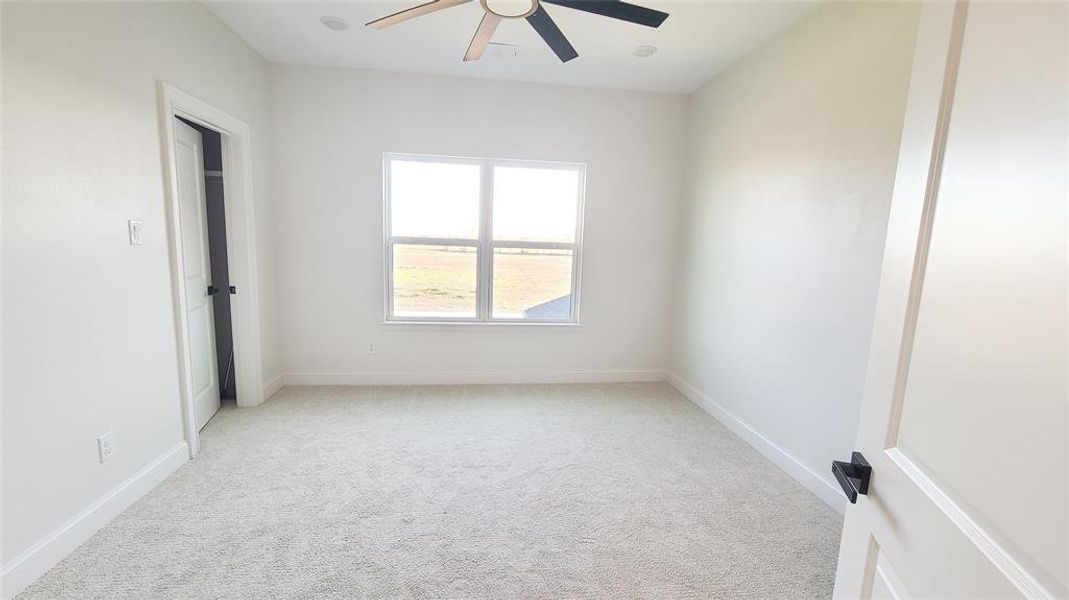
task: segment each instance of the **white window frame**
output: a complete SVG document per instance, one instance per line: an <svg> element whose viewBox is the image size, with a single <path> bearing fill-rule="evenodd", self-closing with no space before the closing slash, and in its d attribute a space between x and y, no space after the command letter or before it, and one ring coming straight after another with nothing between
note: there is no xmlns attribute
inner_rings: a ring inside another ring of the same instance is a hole
<svg viewBox="0 0 1069 600"><path fill-rule="evenodd" d="M585 207L586 165L581 163L508 159L439 156L398 153L383 153L383 193L384 319L385 323L479 324L506 324L579 325L582 240ZM477 239L426 237L393 236L391 218L391 164L393 160L472 165L480 166L481 179L479 205L480 225ZM499 166L568 170L577 172L579 180L575 236L573 242L493 241L493 186L494 168ZM395 316L393 302L393 265L394 245L430 245L471 247L476 248L477 266L476 317ZM562 319L492 318L493 281L493 251L499 248L516 248L568 250L572 252L571 305L569 317Z"/></svg>

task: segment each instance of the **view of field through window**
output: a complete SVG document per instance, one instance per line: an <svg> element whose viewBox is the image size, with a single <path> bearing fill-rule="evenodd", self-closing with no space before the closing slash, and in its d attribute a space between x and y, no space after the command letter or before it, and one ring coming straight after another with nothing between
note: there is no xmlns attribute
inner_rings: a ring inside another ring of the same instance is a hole
<svg viewBox="0 0 1069 600"><path fill-rule="evenodd" d="M399 245L394 248L393 284L394 288L394 310L396 315L412 317L430 316L475 317L477 304L477 253L475 248L432 246Z"/></svg>
<svg viewBox="0 0 1069 600"><path fill-rule="evenodd" d="M389 197L391 249L392 316L406 318L486 319L480 316L479 299L480 290L490 295L490 318L513 320L567 320L573 318L573 272L581 172L576 166L533 166L510 161L500 165L491 160L418 158L413 160L391 159ZM493 248L489 267L480 282L479 247ZM494 185L484 188L483 176L490 173ZM492 238L491 233L480 226L482 220L492 223Z"/></svg>
<svg viewBox="0 0 1069 600"><path fill-rule="evenodd" d="M474 317L476 313L476 249L463 247L399 245L394 249L394 314L411 317L432 316ZM495 318L525 318L525 311L570 295L572 271L572 256L570 251L555 250L497 249L494 254L493 313ZM563 311L550 309L536 318L566 318L570 307L566 305Z"/></svg>
<svg viewBox="0 0 1069 600"><path fill-rule="evenodd" d="M541 319L548 318L561 319L569 317L572 270L572 252L567 250L533 249L505 249L499 248L494 250L493 263L493 318L530 318Z"/></svg>

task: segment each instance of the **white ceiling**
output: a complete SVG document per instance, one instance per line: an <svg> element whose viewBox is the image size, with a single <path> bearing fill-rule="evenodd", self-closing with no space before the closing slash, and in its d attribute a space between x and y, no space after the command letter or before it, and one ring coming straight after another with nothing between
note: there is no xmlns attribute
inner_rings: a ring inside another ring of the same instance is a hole
<svg viewBox="0 0 1069 600"><path fill-rule="evenodd" d="M680 1L642 0L631 1L667 12L671 15L657 30L550 4L544 6L581 56L563 65L525 20L504 20L492 41L519 46L516 58L485 56L482 61L462 62L463 55L483 13L478 1L436 12L379 31L363 26L367 21L419 4L425 0L385 0L346 2L224 2L205 0L207 7L270 62L350 67L635 90L689 93L747 53L812 13L820 4L816 2L755 0L730 2L703 0ZM346 31L333 31L320 24L320 18L327 15L345 18L352 26ZM654 45L660 50L651 58L637 58L631 54L639 45Z"/></svg>

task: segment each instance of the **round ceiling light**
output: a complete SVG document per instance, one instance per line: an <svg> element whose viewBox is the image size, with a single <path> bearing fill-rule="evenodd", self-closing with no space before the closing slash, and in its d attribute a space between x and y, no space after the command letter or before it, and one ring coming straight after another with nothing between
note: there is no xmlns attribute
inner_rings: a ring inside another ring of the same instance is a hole
<svg viewBox="0 0 1069 600"><path fill-rule="evenodd" d="M646 58L651 56L657 53L658 49L657 47L649 45L641 45L636 48L633 52L634 56L642 58Z"/></svg>
<svg viewBox="0 0 1069 600"><path fill-rule="evenodd" d="M336 31L343 31L348 29L349 25L347 21L339 17L329 16L324 16L319 20L326 28Z"/></svg>
<svg viewBox="0 0 1069 600"><path fill-rule="evenodd" d="M490 6L490 0L479 0L482 7L486 12L504 19L512 19L525 18L533 14L538 10L540 0L529 0L529 7L523 7L522 5L527 3L519 0L497 0L494 7ZM505 12L502 8L507 7L517 9L515 12ZM518 8L523 8L523 10L518 10Z"/></svg>

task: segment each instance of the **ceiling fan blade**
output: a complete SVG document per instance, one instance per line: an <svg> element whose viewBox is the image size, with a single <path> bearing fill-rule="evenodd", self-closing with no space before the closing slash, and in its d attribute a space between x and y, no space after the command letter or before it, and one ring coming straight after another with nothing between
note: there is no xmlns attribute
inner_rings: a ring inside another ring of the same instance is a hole
<svg viewBox="0 0 1069 600"><path fill-rule="evenodd" d="M562 62L568 62L579 55L543 7L539 6L535 12L525 18L554 52Z"/></svg>
<svg viewBox="0 0 1069 600"><path fill-rule="evenodd" d="M471 0L430 0L432 1L395 13L367 23L366 25L374 28L379 29L394 25L413 18L469 2Z"/></svg>
<svg viewBox="0 0 1069 600"><path fill-rule="evenodd" d="M593 13L654 28L659 27L669 15L663 12L631 4L617 0L542 0L546 2L577 10Z"/></svg>
<svg viewBox="0 0 1069 600"><path fill-rule="evenodd" d="M468 48L463 60L468 61L479 60L502 19L497 15L486 11L478 27Z"/></svg>

